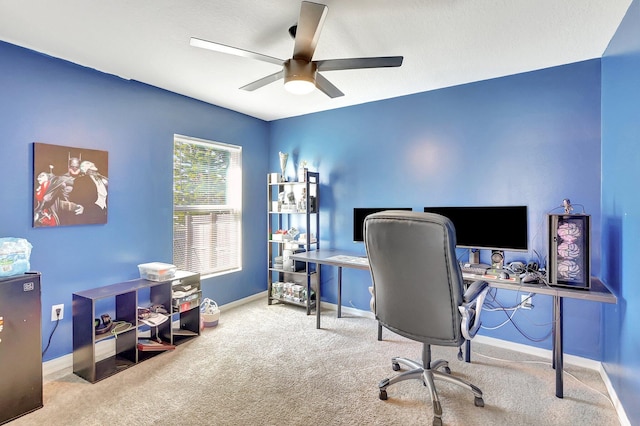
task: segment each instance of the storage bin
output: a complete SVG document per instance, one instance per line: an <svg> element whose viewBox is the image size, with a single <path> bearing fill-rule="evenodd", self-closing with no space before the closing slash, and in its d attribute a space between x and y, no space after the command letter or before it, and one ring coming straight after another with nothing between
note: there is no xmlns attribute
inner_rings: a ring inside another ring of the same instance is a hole
<svg viewBox="0 0 640 426"><path fill-rule="evenodd" d="M177 268L175 265L157 262L152 262L138 265L139 270L141 278L153 281L165 281L174 278Z"/></svg>

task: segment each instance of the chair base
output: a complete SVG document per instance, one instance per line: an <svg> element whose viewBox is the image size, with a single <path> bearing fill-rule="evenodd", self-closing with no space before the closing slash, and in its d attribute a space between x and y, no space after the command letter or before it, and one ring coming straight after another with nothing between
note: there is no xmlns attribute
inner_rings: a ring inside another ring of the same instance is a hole
<svg viewBox="0 0 640 426"><path fill-rule="evenodd" d="M441 359L430 362L423 363L405 358L395 356L392 360L392 367L395 372L401 370L400 363L410 369L390 378L386 378L379 383L379 398L382 400L387 400L387 388L392 385L399 382L412 379L419 379L428 388L433 406L434 415L433 424L435 426L442 425L442 410L435 386L434 379L440 379L460 386L470 391L474 394L474 405L480 407L484 407L484 403L482 391L478 387L459 377L452 376L447 361ZM423 358L425 357L424 352L427 352L426 357L430 359L430 348L425 344L426 349L423 352ZM430 368L423 368L424 363Z"/></svg>

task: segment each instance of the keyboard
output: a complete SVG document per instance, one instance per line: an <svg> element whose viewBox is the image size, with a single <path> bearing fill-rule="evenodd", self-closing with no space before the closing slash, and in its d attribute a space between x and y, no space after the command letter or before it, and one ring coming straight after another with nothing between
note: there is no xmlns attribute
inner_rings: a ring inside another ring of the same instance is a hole
<svg viewBox="0 0 640 426"><path fill-rule="evenodd" d="M363 265L368 265L368 260L367 256L363 256L341 255L335 255L328 258L326 259L342 262Z"/></svg>
<svg viewBox="0 0 640 426"><path fill-rule="evenodd" d="M463 273L465 273L477 275L484 275L487 270L487 269L491 268L491 266L487 264L475 264L463 263L460 265Z"/></svg>

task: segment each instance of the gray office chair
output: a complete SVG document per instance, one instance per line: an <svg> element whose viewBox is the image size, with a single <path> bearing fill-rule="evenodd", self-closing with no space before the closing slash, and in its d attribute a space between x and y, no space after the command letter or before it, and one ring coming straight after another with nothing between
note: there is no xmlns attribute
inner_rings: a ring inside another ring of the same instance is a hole
<svg viewBox="0 0 640 426"><path fill-rule="evenodd" d="M393 384L410 379L420 379L429 390L434 410L434 425L442 425L442 410L434 383L434 378L459 385L473 392L475 406L484 407L482 391L471 383L451 375L447 360L431 360L431 345L462 347L465 341L474 337L480 326L480 310L489 287L485 281L474 282L465 292L462 274L455 255L456 238L453 223L444 216L428 213L400 211L387 211L368 215L364 223L365 245L372 275L375 316L381 325L402 336L423 343L422 362L399 357L392 358L392 367L394 371L400 370L400 364L407 366L409 370L379 383L379 398L387 400L387 388Z"/></svg>

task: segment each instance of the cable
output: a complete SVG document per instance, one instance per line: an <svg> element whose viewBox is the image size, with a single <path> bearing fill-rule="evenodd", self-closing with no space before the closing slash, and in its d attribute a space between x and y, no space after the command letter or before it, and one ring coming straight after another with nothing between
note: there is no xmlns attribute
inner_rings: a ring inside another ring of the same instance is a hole
<svg viewBox="0 0 640 426"><path fill-rule="evenodd" d="M131 323L123 321L113 321L113 326L110 332L116 338L117 338L117 334L128 330L132 328L133 326Z"/></svg>
<svg viewBox="0 0 640 426"><path fill-rule="evenodd" d="M510 308L504 307L497 299L494 293L493 294L491 291L486 294L499 306L497 308L491 307L497 311L503 311L508 318L502 323L498 325L493 327L481 326L481 328L488 330L494 330L499 328L505 325L509 322L511 322L518 332L524 337L529 340L533 342L540 342L546 340L553 333L551 328L546 335L542 337L537 338L530 336L521 329L518 325L513 319L516 312L520 309L522 302L514 307ZM511 314L506 313L509 310L514 310ZM518 294L520 291L518 288ZM545 324L545 326L549 324Z"/></svg>
<svg viewBox="0 0 640 426"><path fill-rule="evenodd" d="M49 336L47 345L46 346L42 353L42 356L44 356L48 349L49 349L53 335L57 328L60 321L60 309L56 310L56 320L55 325Z"/></svg>

